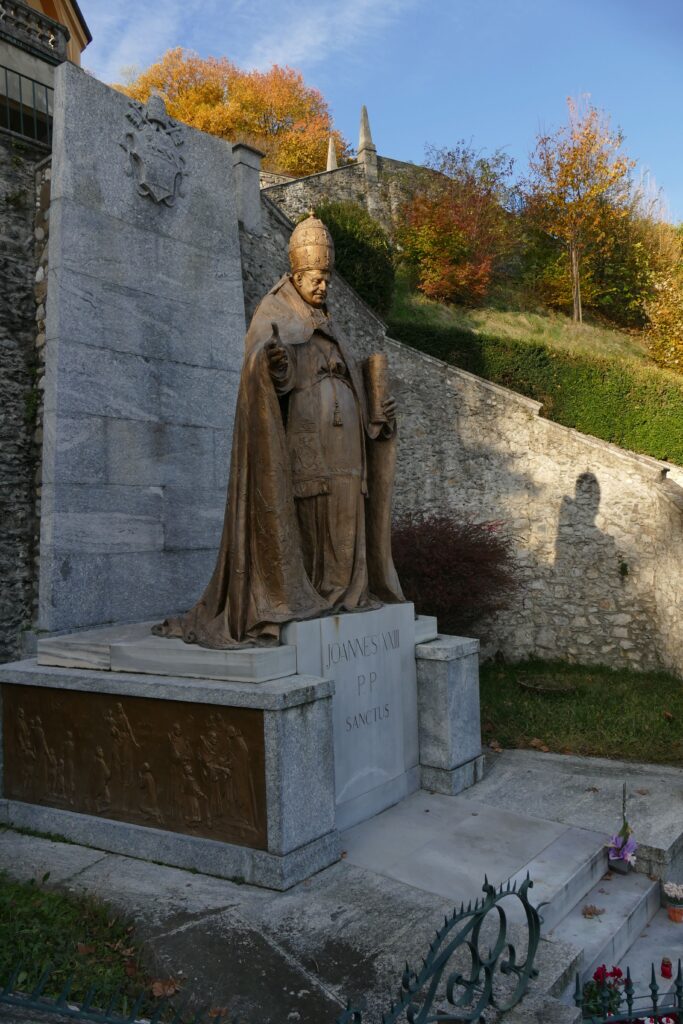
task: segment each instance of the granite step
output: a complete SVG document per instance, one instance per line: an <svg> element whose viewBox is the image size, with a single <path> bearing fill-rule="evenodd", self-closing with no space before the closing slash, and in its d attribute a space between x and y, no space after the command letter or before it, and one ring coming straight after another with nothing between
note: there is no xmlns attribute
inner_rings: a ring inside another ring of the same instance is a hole
<svg viewBox="0 0 683 1024"><path fill-rule="evenodd" d="M569 828L544 849L530 860L510 881L519 885L528 873L533 882L531 901L539 910L542 920L542 932L544 936L562 920L582 897L601 879L608 866L603 834L580 828Z"/></svg>
<svg viewBox="0 0 683 1024"><path fill-rule="evenodd" d="M640 932L631 946L622 957L620 965L625 974L628 966L637 993L647 993L651 975L651 968L654 963L656 981L659 986L662 997L673 989L679 958L683 963L683 925L671 921L665 908L660 908L649 922ZM663 956L672 960L673 970L673 979L669 981L662 978L660 969Z"/></svg>
<svg viewBox="0 0 683 1024"><path fill-rule="evenodd" d="M642 874L633 872L625 876L615 874L603 878L544 936L548 939L568 943L582 950L580 972L581 982L589 981L598 966L604 963L608 966L625 964L625 955L657 912L660 902L659 883ZM582 910L590 905L603 912L593 917L585 917ZM565 992L565 1002L573 999L573 983Z"/></svg>

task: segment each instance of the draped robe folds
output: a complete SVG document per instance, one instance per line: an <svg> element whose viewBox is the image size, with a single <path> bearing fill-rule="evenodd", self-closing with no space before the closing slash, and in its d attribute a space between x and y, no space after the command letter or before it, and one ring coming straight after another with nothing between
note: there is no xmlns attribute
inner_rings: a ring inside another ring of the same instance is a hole
<svg viewBox="0 0 683 1024"><path fill-rule="evenodd" d="M222 537L215 569L206 590L195 606L182 617L168 619L153 630L158 635L182 637L186 642L217 649L279 642L279 626L287 621L310 619L341 610L317 592L305 569L288 440L286 432L287 397L279 397L271 372L266 347L273 335L273 323L277 324L281 342L285 347L305 345L318 332L335 342L345 363L350 385L362 424L364 456L363 479L366 544L368 586L357 607L376 607L378 601L389 603L405 601L391 557L391 501L396 456L395 431L368 421L364 384L358 366L330 316L303 301L287 274L274 286L257 307L245 340L245 353L237 401L227 502Z"/></svg>

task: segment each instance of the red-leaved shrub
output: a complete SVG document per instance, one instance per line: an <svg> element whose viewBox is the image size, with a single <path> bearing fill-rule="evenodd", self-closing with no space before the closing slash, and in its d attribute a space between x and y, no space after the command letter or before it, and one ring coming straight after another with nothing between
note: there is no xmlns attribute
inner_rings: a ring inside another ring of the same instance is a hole
<svg viewBox="0 0 683 1024"><path fill-rule="evenodd" d="M437 616L440 632L456 635L467 635L473 625L485 615L508 607L520 584L520 573L513 556L511 541L503 532L500 523L479 523L458 519L454 514L409 514L398 518L394 525L392 536L393 557L406 599L415 603L417 613Z"/></svg>

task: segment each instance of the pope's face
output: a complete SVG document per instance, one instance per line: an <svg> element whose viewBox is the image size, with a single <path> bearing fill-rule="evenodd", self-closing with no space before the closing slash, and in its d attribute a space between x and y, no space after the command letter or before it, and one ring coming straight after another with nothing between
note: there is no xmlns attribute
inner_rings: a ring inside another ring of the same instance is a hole
<svg viewBox="0 0 683 1024"><path fill-rule="evenodd" d="M326 300L327 290L331 275L329 271L315 270L298 271L294 276L294 284L302 298L309 304L315 307L322 307Z"/></svg>

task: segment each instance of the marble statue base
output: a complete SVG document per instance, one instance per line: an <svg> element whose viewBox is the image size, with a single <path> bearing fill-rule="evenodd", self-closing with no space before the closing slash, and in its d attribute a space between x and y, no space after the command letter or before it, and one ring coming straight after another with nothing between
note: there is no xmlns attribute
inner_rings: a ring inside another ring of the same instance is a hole
<svg viewBox="0 0 683 1024"><path fill-rule="evenodd" d="M347 828L378 813L419 788L419 760L414 605L406 604L384 606L376 610L290 623L283 629L283 641L296 647L298 670L334 681L333 720L336 819L339 829ZM434 619L432 636L436 636L436 623Z"/></svg>
<svg viewBox="0 0 683 1024"><path fill-rule="evenodd" d="M277 889L288 888L333 862L340 853L339 832L380 812L419 787L453 795L477 781L483 773L479 724L478 641L439 635L434 618L414 616L413 605L406 604L287 625L280 648L210 651L149 635L149 623L111 627L39 639L37 658L0 666L3 726L3 772L0 821L62 835L80 843Z"/></svg>

